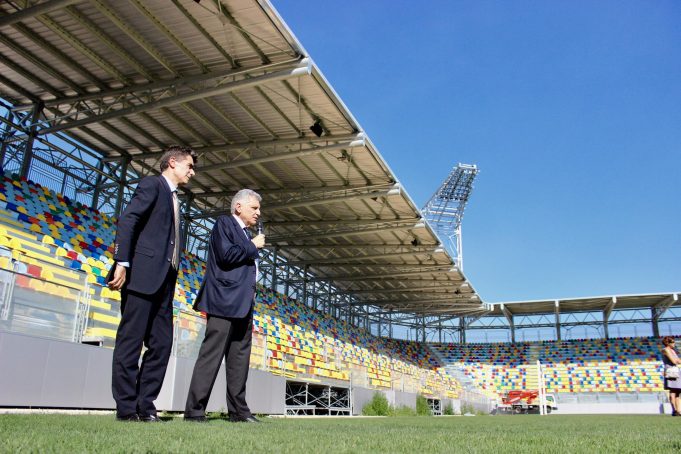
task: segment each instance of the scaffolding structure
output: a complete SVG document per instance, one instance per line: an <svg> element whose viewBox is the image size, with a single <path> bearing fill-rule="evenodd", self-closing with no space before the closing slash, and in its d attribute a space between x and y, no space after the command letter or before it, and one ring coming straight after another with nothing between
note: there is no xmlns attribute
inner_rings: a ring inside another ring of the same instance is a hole
<svg viewBox="0 0 681 454"><path fill-rule="evenodd" d="M433 195L422 210L423 215L440 237L446 240L446 246L450 254L454 258L456 266L463 271L462 231L461 229L463 214L473 188L473 182L478 172L477 165L463 164L459 163L449 174L441 185Z"/></svg>

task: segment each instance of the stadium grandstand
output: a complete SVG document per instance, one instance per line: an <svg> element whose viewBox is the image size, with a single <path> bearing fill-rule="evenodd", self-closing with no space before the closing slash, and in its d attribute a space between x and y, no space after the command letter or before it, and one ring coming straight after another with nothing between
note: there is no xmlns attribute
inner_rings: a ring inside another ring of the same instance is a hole
<svg viewBox="0 0 681 454"><path fill-rule="evenodd" d="M172 1L51 0L0 3L0 164L0 365L0 407L114 408L110 391L111 349L119 319L119 294L105 287L104 277L111 266L116 221L141 177L158 172L157 162L164 147L175 144L193 147L200 155L197 175L180 196L185 245L175 296L173 353L157 408L172 411L182 410L205 319L191 309L203 276L208 236L215 218L229 211L231 195L244 186L262 193L267 248L261 259L254 320L254 341L247 398L257 413L347 415L361 413L362 406L379 390L395 405L415 406L417 394L428 398L434 413L441 413L444 405L467 403L488 411L505 391L541 386L558 396L559 405L627 404L634 401L650 409L663 404L658 338L678 323L678 293L494 304L484 303L462 271L461 221L477 167L458 165L422 211L418 208L387 163L280 16L266 0ZM214 392L209 409L225 408L224 397ZM621 326L640 326L638 333L621 335Z"/></svg>

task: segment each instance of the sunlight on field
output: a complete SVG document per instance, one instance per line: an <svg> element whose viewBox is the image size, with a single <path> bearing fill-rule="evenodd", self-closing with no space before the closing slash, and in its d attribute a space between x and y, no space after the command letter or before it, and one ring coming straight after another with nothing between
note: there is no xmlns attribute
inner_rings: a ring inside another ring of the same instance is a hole
<svg viewBox="0 0 681 454"><path fill-rule="evenodd" d="M205 424L187 423L177 418L161 424L119 423L110 416L20 415L0 415L1 452L36 451L65 452L371 452L570 452L632 452L679 452L681 448L676 419L666 416L514 416L363 418L330 418L308 419L265 418L262 424L234 424L216 418Z"/></svg>

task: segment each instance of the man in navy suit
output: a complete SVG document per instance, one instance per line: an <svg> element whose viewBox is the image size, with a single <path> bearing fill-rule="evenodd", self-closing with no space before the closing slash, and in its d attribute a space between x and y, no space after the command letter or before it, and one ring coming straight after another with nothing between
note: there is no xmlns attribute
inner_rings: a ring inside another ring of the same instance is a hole
<svg viewBox="0 0 681 454"><path fill-rule="evenodd" d="M256 286L258 250L265 246L265 236L260 233L251 239L249 228L257 224L260 214L260 195L249 189L242 189L232 198L231 209L232 215L221 215L215 223L211 234L207 265L203 282L193 309L207 313L205 334L194 369L186 404L184 418L190 421L205 421L206 408L221 363L224 356L227 381L227 403L230 422L259 422L251 413L245 398L251 347L253 310Z"/></svg>
<svg viewBox="0 0 681 454"><path fill-rule="evenodd" d="M154 404L162 385L171 351L173 337L172 318L172 304L180 259L179 204L177 196L178 186L187 184L195 173L196 153L192 149L174 146L167 149L160 159L161 176L146 176L140 181L130 202L118 220L114 256L115 264L111 269L107 280L109 288L121 291L121 320L118 328L113 355L112 372L112 391L116 406L118 420L159 422ZM138 364L143 344L147 348L142 359L141 368Z"/></svg>

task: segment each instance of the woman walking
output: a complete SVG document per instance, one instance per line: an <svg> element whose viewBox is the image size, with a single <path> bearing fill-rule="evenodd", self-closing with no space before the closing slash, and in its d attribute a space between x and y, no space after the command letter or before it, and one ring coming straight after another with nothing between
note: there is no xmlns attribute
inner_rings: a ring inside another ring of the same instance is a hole
<svg viewBox="0 0 681 454"><path fill-rule="evenodd" d="M679 396L681 392L681 377L679 377L679 367L681 361L675 349L675 343L674 338L670 336L666 336L662 340L663 345L662 354L664 366L664 389L669 391L669 399L672 406L672 416L681 416L681 400Z"/></svg>

